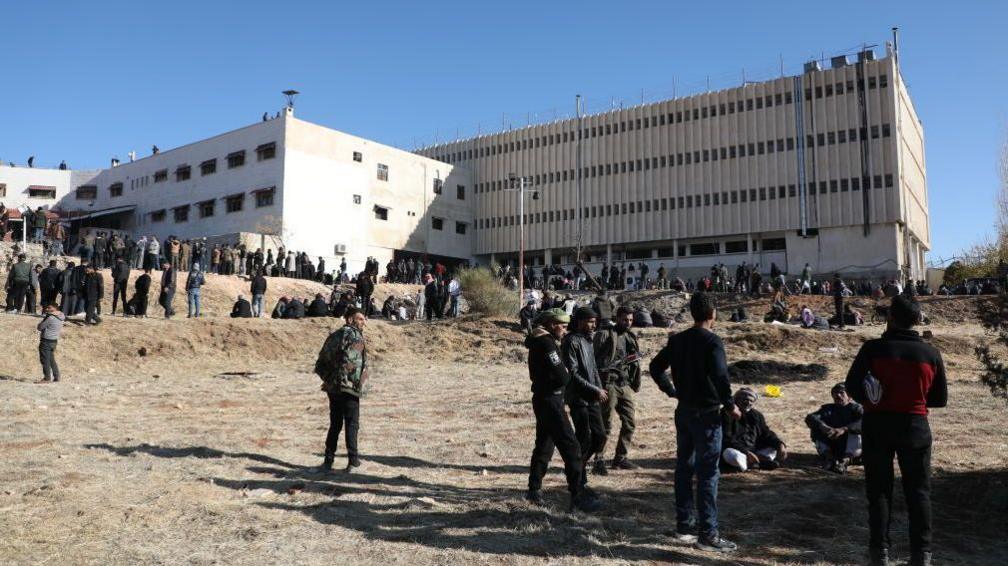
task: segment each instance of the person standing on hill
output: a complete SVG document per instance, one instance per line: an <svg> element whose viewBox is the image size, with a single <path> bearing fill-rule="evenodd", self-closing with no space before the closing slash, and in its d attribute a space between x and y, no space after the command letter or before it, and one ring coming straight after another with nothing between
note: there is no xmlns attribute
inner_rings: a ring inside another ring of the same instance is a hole
<svg viewBox="0 0 1008 566"><path fill-rule="evenodd" d="M177 286L177 274L174 266L169 263L165 263L161 278L161 290L159 302L164 309L164 315L167 320L175 314L173 307L173 301Z"/></svg>
<svg viewBox="0 0 1008 566"><path fill-rule="evenodd" d="M370 302L371 296L374 290L374 284L369 275L365 272L358 273L356 284L356 293L360 300L361 307L365 310Z"/></svg>
<svg viewBox="0 0 1008 566"><path fill-rule="evenodd" d="M564 337L561 348L563 361L571 377L565 393L565 399L570 409L571 417L581 449L581 480L583 489L587 489L587 466L592 457L601 452L606 442L606 434L600 404L608 402L608 394L601 380L596 364L592 340L597 321L597 315L593 309L585 305L574 310L573 323L573 331Z"/></svg>
<svg viewBox="0 0 1008 566"><path fill-rule="evenodd" d="M839 274L834 273L831 289L834 301L835 313L838 326L842 329L845 328L844 313L844 301L843 294L844 284Z"/></svg>
<svg viewBox="0 0 1008 566"><path fill-rule="evenodd" d="M11 269L8 276L9 297L11 298L7 307L8 312L22 312L24 308L25 299L31 283L31 273L32 267L26 260L26 255L22 253L17 256L17 261Z"/></svg>
<svg viewBox="0 0 1008 566"><path fill-rule="evenodd" d="M930 498L932 435L928 419L928 409L945 407L947 403L947 380L942 356L938 350L924 341L912 328L922 320L918 302L904 296L896 296L890 306L887 329L880 338L864 342L846 376L845 387L854 400L862 404L864 412L861 425L862 449L869 517L869 559L872 566L888 566L893 482L893 458L898 460L908 515L911 555L909 566L929 566L931 562L931 545L932 531Z"/></svg>
<svg viewBox="0 0 1008 566"><path fill-rule="evenodd" d="M718 552L731 552L738 546L720 537L718 527L717 492L722 444L722 411L735 421L742 417L741 411L735 404L731 390L723 341L712 331L718 314L712 296L705 293L695 293L690 300L690 311L694 321L693 327L671 336L667 344L650 363L649 369L653 380L666 395L679 399L675 414L677 454L675 475L676 529L672 538L683 543L694 543L699 550ZM693 479L695 475L698 483L694 499ZM670 369L672 373L671 381L666 371Z"/></svg>
<svg viewBox="0 0 1008 566"><path fill-rule="evenodd" d="M267 281L260 268L252 279L250 286L250 292L252 296L252 300L251 304L253 316L257 318L263 316L263 305L264 295L267 289Z"/></svg>
<svg viewBox="0 0 1008 566"><path fill-rule="evenodd" d="M363 331L366 324L366 317L359 309L350 308L344 313L345 326L329 335L319 353L315 366L315 372L322 380L322 390L326 392L329 402L330 425L325 442L324 460L319 469L323 472L331 472L341 430L345 424L345 437L348 459L346 473L361 465L357 440L358 435L360 402L368 376L368 365L366 345Z"/></svg>
<svg viewBox="0 0 1008 566"><path fill-rule="evenodd" d="M43 317L36 329L40 332L39 354L43 372L42 382L58 382L60 378L60 372L55 357L57 344L65 319L65 315L57 309L55 304L50 303L43 306Z"/></svg>
<svg viewBox="0 0 1008 566"><path fill-rule="evenodd" d="M125 315L127 311L127 292L128 278L130 270L123 257L119 257L112 268L111 273L113 284L113 297L111 315L115 315L118 300L121 298L124 314Z"/></svg>
<svg viewBox="0 0 1008 566"><path fill-rule="evenodd" d="M56 266L58 261L50 259L48 268L43 269L39 275L40 299L44 310L46 305L55 303L59 290L59 283L60 271Z"/></svg>
<svg viewBox="0 0 1008 566"><path fill-rule="evenodd" d="M531 504L540 505L544 502L541 495L542 480L547 470L555 448L559 450L564 465L571 502L571 508L589 512L599 509L598 501L583 489L581 449L570 420L564 409L564 395L571 378L567 369L561 358L560 346L571 318L561 309L547 309L540 314L535 327L525 340L525 344L529 351L528 358L529 375L532 382L532 405L536 423L535 443L530 463L529 484L526 498Z"/></svg>
<svg viewBox="0 0 1008 566"><path fill-rule="evenodd" d="M619 437L611 467L618 469L630 470L638 468L627 457L635 426L635 393L640 387L639 347L637 337L631 330L634 320L634 313L629 306L621 306L616 310L615 327L602 329L596 332L594 338L594 352L602 380L606 387L609 398L607 403L601 408L606 435L610 437L612 412L616 412L621 422ZM599 454L594 467L594 472L603 475L607 474L603 456L604 449Z"/></svg>
<svg viewBox="0 0 1008 566"><path fill-rule="evenodd" d="M100 306L100 302L103 297L103 280L102 276L93 265L89 265L87 268L83 286L85 306L85 323L97 325L102 321L99 315Z"/></svg>
<svg viewBox="0 0 1008 566"><path fill-rule="evenodd" d="M187 318L200 317L200 308L201 288L204 283L204 277L199 263L194 263L186 281L186 287L188 311Z"/></svg>
<svg viewBox="0 0 1008 566"><path fill-rule="evenodd" d="M142 275L137 278L135 282L135 292L132 301L132 313L139 318L141 317L146 318L149 299L149 292L151 284L151 269L147 267Z"/></svg>

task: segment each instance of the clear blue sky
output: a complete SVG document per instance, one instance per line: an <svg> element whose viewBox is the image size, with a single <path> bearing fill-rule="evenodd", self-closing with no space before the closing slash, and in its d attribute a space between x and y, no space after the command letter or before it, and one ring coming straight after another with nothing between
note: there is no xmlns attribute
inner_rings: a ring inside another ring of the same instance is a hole
<svg viewBox="0 0 1008 566"><path fill-rule="evenodd" d="M501 128L502 115L517 126L531 113L543 119L572 108L575 93L585 95L589 109L603 109L614 98L628 103L670 94L674 81L680 90L704 88L709 74L713 89L739 84L744 67L748 78L765 78L778 70L780 55L791 72L807 57L843 51L867 42L883 45L893 24L899 26L903 74L925 127L933 238L932 258L947 257L992 231L999 148L1008 134L1008 1L966 2L951 8L947 2L844 2L813 7L807 2L381 2L132 2L11 2L3 7L0 31L0 159L22 163L33 153L39 166L54 166L63 158L74 168L104 167L113 154L124 159L131 148L145 155L153 142L166 149L251 123L282 106L281 90L292 87L303 92L296 105L299 117L361 136L404 147L475 131Z"/></svg>

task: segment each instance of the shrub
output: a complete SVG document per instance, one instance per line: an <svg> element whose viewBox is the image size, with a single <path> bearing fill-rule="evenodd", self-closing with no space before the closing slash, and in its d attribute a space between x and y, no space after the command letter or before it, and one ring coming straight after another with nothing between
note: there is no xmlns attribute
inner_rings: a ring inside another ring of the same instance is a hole
<svg viewBox="0 0 1008 566"><path fill-rule="evenodd" d="M491 269L484 267L462 268L457 274L462 287L463 296L468 306L470 313L480 316L516 316L519 310L519 300L517 291L512 291L503 286L497 279L495 274Z"/></svg>
<svg viewBox="0 0 1008 566"><path fill-rule="evenodd" d="M999 355L995 353L989 345L983 345L975 348L976 354L983 367L983 372L980 380L991 389L991 394L1008 402L1008 368ZM1003 347L1008 346L1008 311L1005 294L1000 297L997 312L987 313L984 318L983 323L987 329L998 333L995 343Z"/></svg>

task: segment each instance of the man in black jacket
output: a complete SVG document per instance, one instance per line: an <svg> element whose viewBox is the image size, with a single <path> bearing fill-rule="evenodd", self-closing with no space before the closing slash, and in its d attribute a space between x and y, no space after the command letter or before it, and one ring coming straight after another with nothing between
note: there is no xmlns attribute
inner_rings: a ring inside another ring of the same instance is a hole
<svg viewBox="0 0 1008 566"><path fill-rule="evenodd" d="M603 384L596 365L592 339L596 328L597 316L593 309L585 305L574 310L573 331L565 336L562 343L562 358L571 378L566 389L565 400L569 407L572 421L581 447L582 467L581 483L587 490L587 463L604 448L606 441L606 434L600 403L608 403L608 393Z"/></svg>
<svg viewBox="0 0 1008 566"><path fill-rule="evenodd" d="M438 303L440 295L435 279L429 274L425 276L426 284L424 290L424 307L426 319L430 322L439 310Z"/></svg>
<svg viewBox="0 0 1008 566"><path fill-rule="evenodd" d="M807 415L805 421L811 432L811 438L818 453L823 460L824 468L842 475L852 459L860 457L862 450L861 432L863 412L863 407L849 396L844 383L839 383L832 388L831 393L834 403L823 405L816 411Z"/></svg>
<svg viewBox="0 0 1008 566"><path fill-rule="evenodd" d="M267 281L262 271L260 269L252 279L250 287L250 292L252 296L252 312L254 317L259 317L263 316L263 301L264 295L267 289Z"/></svg>
<svg viewBox="0 0 1008 566"><path fill-rule="evenodd" d="M374 284L370 276L367 272L358 273L356 284L356 293L361 301L362 309L366 309L367 305L370 303L370 299L374 289Z"/></svg>
<svg viewBox="0 0 1008 566"><path fill-rule="evenodd" d="M173 301L177 286L177 275L175 267L169 262L162 263L164 270L161 276L161 290L160 299L161 305L164 309L164 315L166 319L171 318L175 313L173 306Z"/></svg>
<svg viewBox="0 0 1008 566"><path fill-rule="evenodd" d="M142 317L146 318L149 299L149 292L151 284L151 276L150 278L151 268L144 269L144 273L137 278L135 282L135 293L131 301L132 307L132 314L137 317Z"/></svg>
<svg viewBox="0 0 1008 566"><path fill-rule="evenodd" d="M231 318L250 318L253 316L251 306L248 300L245 299L242 295L238 295L237 299L230 315Z"/></svg>
<svg viewBox="0 0 1008 566"><path fill-rule="evenodd" d="M294 298L288 302L283 314L283 319L302 319L305 315L305 309L304 304L300 299Z"/></svg>
<svg viewBox="0 0 1008 566"><path fill-rule="evenodd" d="M74 262L68 262L66 267L60 274L58 282L61 295L61 301L60 310L68 316L76 314L77 292L79 285L75 278L76 268Z"/></svg>
<svg viewBox="0 0 1008 566"><path fill-rule="evenodd" d="M693 327L670 337L668 343L652 361L649 368L652 378L666 395L679 398L675 414L677 453L675 476L676 522L675 540L684 543L695 542L697 548L708 551L727 552L737 549L735 544L720 537L718 526L717 504L718 468L722 445L722 411L738 420L742 412L735 405L731 391L723 342L712 330L717 316L713 297L704 293L695 293L690 299L690 311L694 321ZM697 478L697 494L694 500L693 475ZM671 368L671 381L665 372Z"/></svg>
<svg viewBox="0 0 1008 566"><path fill-rule="evenodd" d="M98 315L98 305L103 296L103 279L93 266L88 266L83 286L85 305L85 323L90 324L97 324L101 323L101 319Z"/></svg>
<svg viewBox="0 0 1008 566"><path fill-rule="evenodd" d="M306 317L325 317L329 316L328 304L321 293L315 295L314 299L307 308L306 313Z"/></svg>
<svg viewBox="0 0 1008 566"><path fill-rule="evenodd" d="M932 436L927 416L929 408L945 407L947 403L947 381L942 357L938 350L922 340L912 328L921 321L920 304L904 296L893 297L889 311L887 329L880 339L869 340L860 349L847 375L845 385L852 398L863 404L864 416L862 420L863 458L869 513L869 556L872 565L888 565L889 532L894 474L893 459L898 459L908 515L912 566L925 566L931 563L931 515L930 488Z"/></svg>
<svg viewBox="0 0 1008 566"><path fill-rule="evenodd" d="M123 257L119 257L112 268L111 273L113 284L113 296L111 313L114 317L118 301L121 297L124 313L125 314L127 301L126 292L130 270Z"/></svg>
<svg viewBox="0 0 1008 566"><path fill-rule="evenodd" d="M559 346L571 318L561 309L550 309L540 314L537 325L524 342L529 351L528 363L533 395L532 404L536 420L536 437L530 465L528 500L535 504L542 504L541 490L542 482L555 448L559 449L564 464L568 487L571 497L571 507L590 512L598 508L597 500L582 488L583 463L579 444L564 407L564 394L571 377L561 358Z"/></svg>
<svg viewBox="0 0 1008 566"><path fill-rule="evenodd" d="M759 469L770 470L778 468L779 463L787 459L787 446L769 427L763 414L754 408L758 395L750 388L744 387L736 391L733 397L735 404L742 412L742 417L736 420L726 414L722 414L723 447L722 460L734 470L744 472L750 469Z"/></svg>
<svg viewBox="0 0 1008 566"><path fill-rule="evenodd" d="M60 290L58 286L59 284L60 271L56 266L57 260L50 260L49 266L42 270L38 277L40 292L40 303L44 308L50 304L55 304L57 295Z"/></svg>

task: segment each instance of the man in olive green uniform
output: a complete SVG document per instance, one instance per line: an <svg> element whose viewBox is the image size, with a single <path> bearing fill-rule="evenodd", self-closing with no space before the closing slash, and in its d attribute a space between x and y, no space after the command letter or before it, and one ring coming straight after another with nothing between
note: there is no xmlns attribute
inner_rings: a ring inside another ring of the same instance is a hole
<svg viewBox="0 0 1008 566"><path fill-rule="evenodd" d="M616 312L615 327L604 328L596 332L594 338L594 349L597 367L608 392L608 401L602 408L604 423L607 437L611 437L611 417L614 410L620 418L621 426L612 467L620 469L637 469L636 465L632 464L627 457L635 426L635 412L634 397L640 386L639 348L637 339L630 329L633 324L633 310L622 305ZM607 470L600 450L595 463L594 472L601 475L607 475Z"/></svg>
<svg viewBox="0 0 1008 566"><path fill-rule="evenodd" d="M326 438L324 460L320 468L323 471L331 471L340 433L345 422L346 429L345 437L348 457L347 472L360 465L357 443L360 398L368 373L367 355L363 331L366 321L364 314L356 308L349 308L345 314L345 326L329 335L318 356L314 371L323 380L322 389L328 394L330 413L330 427Z"/></svg>

